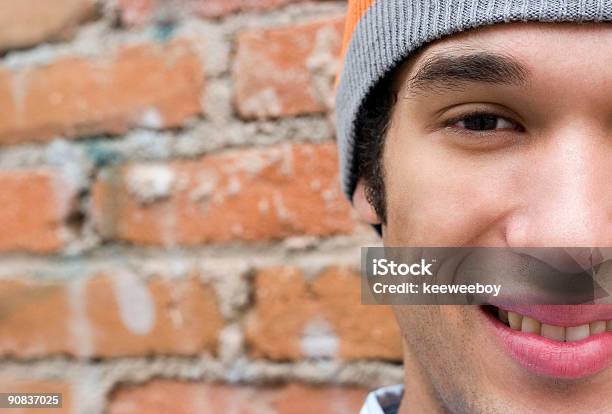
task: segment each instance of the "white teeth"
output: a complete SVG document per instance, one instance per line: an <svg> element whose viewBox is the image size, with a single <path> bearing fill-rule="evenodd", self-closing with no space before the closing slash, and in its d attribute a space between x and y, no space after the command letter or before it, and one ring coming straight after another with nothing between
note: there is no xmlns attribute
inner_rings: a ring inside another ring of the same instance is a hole
<svg viewBox="0 0 612 414"><path fill-rule="evenodd" d="M501 321L507 324L508 322L509 324L508 316L508 312L500 308L498 308L498 316ZM604 326L604 331L605 329L605 324Z"/></svg>
<svg viewBox="0 0 612 414"><path fill-rule="evenodd" d="M590 335L594 335L602 333L606 331L606 321L596 321L590 323Z"/></svg>
<svg viewBox="0 0 612 414"><path fill-rule="evenodd" d="M510 311L497 308L497 313L499 320L509 325L512 329L532 334L540 335L549 339L562 342L571 342L580 341L585 339L592 335L596 335L608 332L612 332L612 320L604 321L594 321L583 325L567 327L545 324L533 318Z"/></svg>
<svg viewBox="0 0 612 414"><path fill-rule="evenodd" d="M527 333L540 334L541 330L541 326L540 322L534 319L525 316L522 320L522 324L521 331Z"/></svg>
<svg viewBox="0 0 612 414"><path fill-rule="evenodd" d="M590 329L589 324L585 324L579 326L571 327L567 327L565 334L567 342L572 342L579 341L585 339L590 336Z"/></svg>
<svg viewBox="0 0 612 414"><path fill-rule="evenodd" d="M555 326L554 325L542 324L541 329L541 335L549 339L560 341L565 341L565 327Z"/></svg>
<svg viewBox="0 0 612 414"><path fill-rule="evenodd" d="M509 324L511 328L517 330L521 330L522 323L522 319L523 319L522 315L512 312L508 312L508 316Z"/></svg>

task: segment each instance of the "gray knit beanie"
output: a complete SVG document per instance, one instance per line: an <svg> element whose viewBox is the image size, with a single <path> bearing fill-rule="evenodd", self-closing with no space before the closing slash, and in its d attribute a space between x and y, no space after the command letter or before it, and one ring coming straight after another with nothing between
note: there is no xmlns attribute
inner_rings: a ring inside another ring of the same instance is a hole
<svg viewBox="0 0 612 414"><path fill-rule="evenodd" d="M515 21L568 22L612 21L612 0L350 0L342 52L343 66L339 74L336 99L336 116L342 185L345 195L351 200L357 181L355 159L356 121L369 92L393 69L419 47L436 39L472 28L499 23Z"/></svg>

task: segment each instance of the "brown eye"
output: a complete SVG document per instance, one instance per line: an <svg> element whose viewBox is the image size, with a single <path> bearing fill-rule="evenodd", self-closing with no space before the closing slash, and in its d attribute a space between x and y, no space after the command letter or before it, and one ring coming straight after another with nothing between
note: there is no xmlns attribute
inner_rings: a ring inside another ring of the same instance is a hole
<svg viewBox="0 0 612 414"><path fill-rule="evenodd" d="M516 125L510 121L498 116L490 114L473 114L465 117L455 123L454 126L471 131L489 131L501 129L512 129L516 128Z"/></svg>

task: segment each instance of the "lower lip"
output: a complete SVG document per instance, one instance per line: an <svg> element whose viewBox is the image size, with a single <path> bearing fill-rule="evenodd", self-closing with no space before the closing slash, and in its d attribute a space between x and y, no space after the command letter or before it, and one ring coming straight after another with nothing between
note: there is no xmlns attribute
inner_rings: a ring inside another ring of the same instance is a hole
<svg viewBox="0 0 612 414"><path fill-rule="evenodd" d="M612 333L608 332L592 336L578 342L559 342L550 340L539 335L525 333L512 329L501 322L489 313L483 310L495 335L501 343L504 349L519 365L536 374L557 378L576 379L594 375L603 370L612 364Z"/></svg>

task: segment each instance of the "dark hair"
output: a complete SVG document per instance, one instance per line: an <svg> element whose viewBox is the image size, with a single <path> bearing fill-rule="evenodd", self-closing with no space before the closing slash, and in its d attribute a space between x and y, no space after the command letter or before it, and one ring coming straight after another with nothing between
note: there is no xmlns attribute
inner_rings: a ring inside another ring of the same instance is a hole
<svg viewBox="0 0 612 414"><path fill-rule="evenodd" d="M366 199L372 206L383 224L386 224L387 217L386 212L386 198L385 194L383 156L386 135L390 124L393 108L397 100L397 93L394 83L396 68L380 81L374 87L367 96L359 111L356 124L355 151L355 165L357 177L365 180L365 191ZM381 234L381 226L377 226L376 230Z"/></svg>

